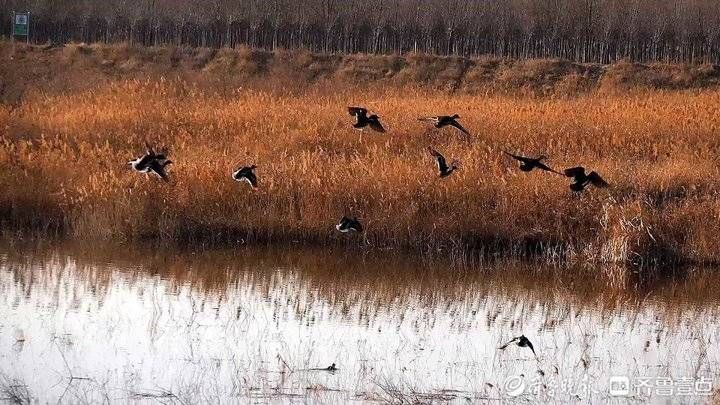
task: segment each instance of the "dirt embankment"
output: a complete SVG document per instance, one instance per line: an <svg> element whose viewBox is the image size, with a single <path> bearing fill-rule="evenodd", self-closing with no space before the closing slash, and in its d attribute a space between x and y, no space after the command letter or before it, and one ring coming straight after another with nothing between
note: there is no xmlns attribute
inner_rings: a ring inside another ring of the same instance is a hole
<svg viewBox="0 0 720 405"><path fill-rule="evenodd" d="M154 77L179 78L205 86L214 86L220 91L249 86L293 90L315 85L382 86L418 86L456 92L477 93L514 93L533 96L570 95L592 91L612 91L636 88L671 89L706 88L720 86L720 66L700 65L645 64L621 62L610 65L581 64L560 60L512 60L489 58L444 57L428 55L322 55L300 50L272 52L245 48L229 49L162 47L134 47L126 45L76 44L55 47L0 42L0 102L15 104L29 91L37 90L49 92L85 90L112 80Z"/></svg>

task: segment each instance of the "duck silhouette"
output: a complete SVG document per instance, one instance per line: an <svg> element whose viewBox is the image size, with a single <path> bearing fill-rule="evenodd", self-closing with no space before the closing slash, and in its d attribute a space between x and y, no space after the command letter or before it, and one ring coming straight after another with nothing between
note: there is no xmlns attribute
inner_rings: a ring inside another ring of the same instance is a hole
<svg viewBox="0 0 720 405"><path fill-rule="evenodd" d="M172 161L168 160L164 153L156 153L152 147L146 142L146 153L142 156L129 161L128 162L132 169L140 173L151 174L155 174L163 180L168 182L168 178L165 169L166 166L173 163Z"/></svg>
<svg viewBox="0 0 720 405"><path fill-rule="evenodd" d="M350 115L356 117L356 122L353 127L361 130L368 126L372 129L377 132L384 133L385 129L381 123L379 119L378 115L374 114L368 116L368 109L361 107L348 107L348 111Z"/></svg>
<svg viewBox="0 0 720 405"><path fill-rule="evenodd" d="M254 171L257 166L253 164L254 165L239 168L233 172L232 177L235 181L241 182L246 181L253 189L257 189L257 177Z"/></svg>
<svg viewBox="0 0 720 405"><path fill-rule="evenodd" d="M418 118L419 121L423 121L432 122L436 128L442 128L448 126L453 127L458 130L466 136L468 137L472 135L457 121L461 117L457 114L453 114L452 116L442 115L437 116L425 117Z"/></svg>
<svg viewBox="0 0 720 405"><path fill-rule="evenodd" d="M356 217L350 218L344 215L340 220L336 226L337 230L343 233L352 232L352 231L357 232L362 232L363 228L361 224Z"/></svg>
<svg viewBox="0 0 720 405"><path fill-rule="evenodd" d="M599 188L605 188L610 186L599 174L594 171L586 174L586 169L580 166L578 167L569 168L564 171L565 176L572 178L573 182L569 186L572 191L577 192L582 192L589 184Z"/></svg>
<svg viewBox="0 0 720 405"><path fill-rule="evenodd" d="M537 358L537 356L533 346L529 339L526 336L522 335L518 337L515 337L497 349L503 350L513 343L515 343L520 347L526 347L530 348L536 358Z"/></svg>
<svg viewBox="0 0 720 405"><path fill-rule="evenodd" d="M451 174L460 167L460 162L454 159L451 164L448 165L445 158L442 154L431 147L428 148L431 155L435 158L437 165L440 177L444 178Z"/></svg>
<svg viewBox="0 0 720 405"><path fill-rule="evenodd" d="M536 158L527 157L513 154L506 151L502 151L507 155L519 161L520 163L519 167L521 171L528 172L532 171L534 169L538 169L555 173L562 174L562 173L556 171L545 164L541 161L547 158L544 154Z"/></svg>

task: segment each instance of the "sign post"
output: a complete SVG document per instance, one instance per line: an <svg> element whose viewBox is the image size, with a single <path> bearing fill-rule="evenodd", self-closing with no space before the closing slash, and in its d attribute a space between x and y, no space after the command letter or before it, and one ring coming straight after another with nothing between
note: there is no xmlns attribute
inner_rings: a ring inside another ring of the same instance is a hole
<svg viewBox="0 0 720 405"><path fill-rule="evenodd" d="M20 36L24 36L26 40L26 43L29 43L29 36L30 32L29 28L30 24L30 12L26 12L22 13L13 12L12 37Z"/></svg>

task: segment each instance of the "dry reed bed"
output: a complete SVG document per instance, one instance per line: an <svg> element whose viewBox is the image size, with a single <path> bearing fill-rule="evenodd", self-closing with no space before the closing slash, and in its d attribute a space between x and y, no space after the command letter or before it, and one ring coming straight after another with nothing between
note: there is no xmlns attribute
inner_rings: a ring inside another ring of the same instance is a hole
<svg viewBox="0 0 720 405"><path fill-rule="evenodd" d="M317 244L344 243L423 250L480 248L484 253L528 254L593 261L716 261L719 249L718 148L720 93L712 90L674 92L648 91L554 99L461 95L419 89L331 88L314 87L293 95L241 89L221 94L183 81L143 80L118 81L95 90L56 95L32 93L17 108L0 107L2 138L0 149L0 214L5 228L46 230L84 239L156 239L195 243L246 240L300 240ZM592 189L579 197L571 194L563 177L539 173L521 173L501 152L501 148L531 154L547 153L557 169L579 164L598 171L614 186L608 190ZM172 181L167 184L132 173L124 162L141 152L144 140L170 148ZM390 132L384 135L352 131L345 106L359 103L379 112ZM475 136L471 142L462 142L454 132L429 129L415 120L418 115L457 112ZM446 179L436 178L435 166L425 150L429 144L462 161L462 170ZM230 173L238 164L257 163L261 190L255 193L231 180ZM359 215L368 229L364 236L336 235L333 225L342 214Z"/></svg>

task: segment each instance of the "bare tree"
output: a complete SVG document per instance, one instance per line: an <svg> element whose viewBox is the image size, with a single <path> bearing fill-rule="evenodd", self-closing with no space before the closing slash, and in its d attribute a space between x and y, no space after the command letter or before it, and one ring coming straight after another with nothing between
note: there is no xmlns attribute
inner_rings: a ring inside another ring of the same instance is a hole
<svg viewBox="0 0 720 405"><path fill-rule="evenodd" d="M667 62L720 63L720 9L716 0L348 0L211 0L202 2L187 0L0 0L0 12L7 16L13 11L32 11L31 40L36 42L93 41L125 41L151 45L168 44L215 47L243 45L269 49L304 47L319 52L359 52L382 53L423 52L452 55L492 55L517 58L550 57L605 63L624 58L640 61L662 60ZM2 35L10 35L11 25L9 19L3 19L0 28Z"/></svg>

